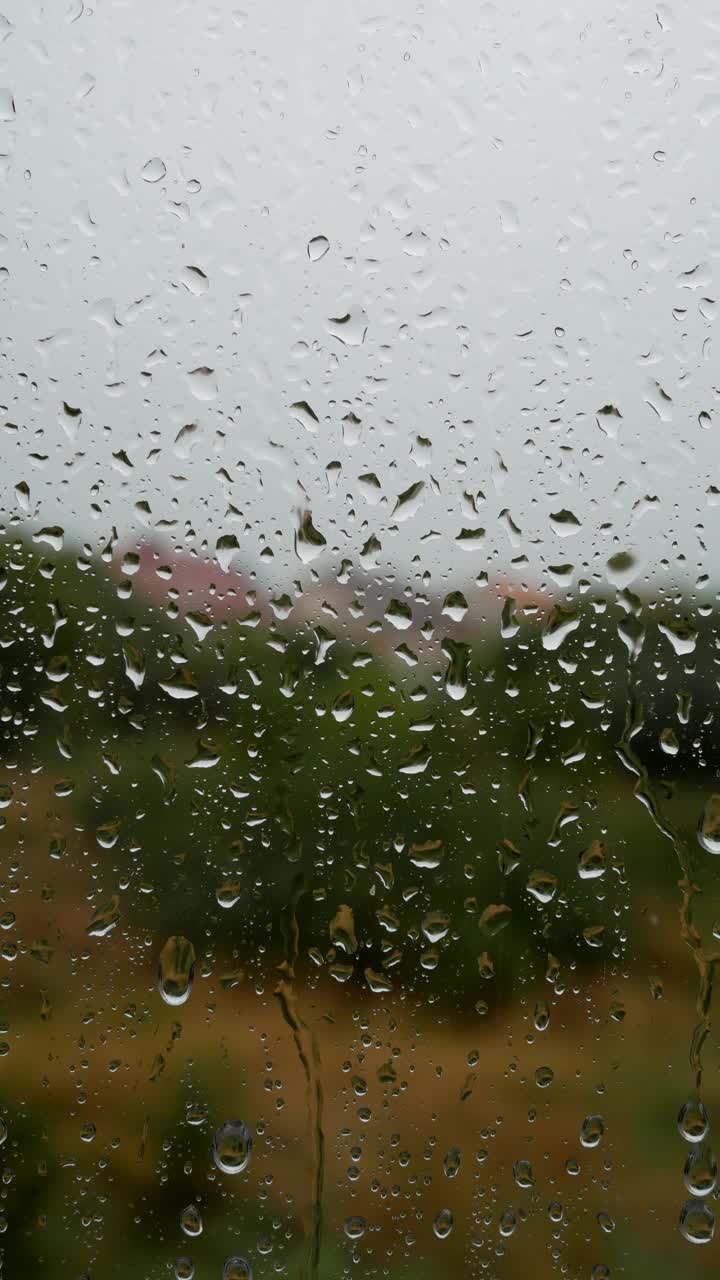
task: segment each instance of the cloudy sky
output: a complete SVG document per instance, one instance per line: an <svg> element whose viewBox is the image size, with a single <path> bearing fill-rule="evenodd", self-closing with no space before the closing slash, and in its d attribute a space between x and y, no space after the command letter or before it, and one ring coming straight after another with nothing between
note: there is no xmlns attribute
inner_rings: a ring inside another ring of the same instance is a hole
<svg viewBox="0 0 720 1280"><path fill-rule="evenodd" d="M0 25L1 328L3 373L0 496L5 520L20 515L34 531L55 523L97 548L115 526L124 543L142 538L213 551L220 536L236 535L240 562L281 583L305 571L293 551L300 510L308 510L327 547L312 567L334 569L343 557L403 576L428 567L439 581L459 583L483 570L536 580L558 565L575 565L574 579L605 573L608 558L631 551L636 584L657 573L665 583L717 579L720 487L716 273L720 227L716 167L720 122L720 9L602 1L547 5L330 3L198 5L194 0L59 1L6 0Z"/></svg>

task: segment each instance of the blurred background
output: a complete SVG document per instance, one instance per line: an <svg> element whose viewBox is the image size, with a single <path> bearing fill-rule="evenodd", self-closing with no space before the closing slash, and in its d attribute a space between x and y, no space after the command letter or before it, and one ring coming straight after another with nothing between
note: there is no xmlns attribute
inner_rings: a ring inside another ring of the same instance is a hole
<svg viewBox="0 0 720 1280"><path fill-rule="evenodd" d="M233 1252L250 1259L256 1274L312 1274L316 1200L320 1207L318 1274L425 1275L443 1260L477 1274L520 1276L541 1252L543 1268L569 1275L710 1273L715 1248L689 1245L677 1227L688 1194L682 1171L693 1144L678 1133L678 1111L698 1097L691 1055L702 973L693 951L712 957L718 928L714 814L716 653L712 611L693 630L674 605L625 590L608 599L589 592L574 612L543 596L510 597L491 584L466 589L467 606L421 592L393 603L373 579L317 580L316 590L269 600L260 584L195 557L168 564L158 551L113 551L89 560L76 547L42 548L18 526L6 539L3 623L3 999L4 1235L7 1274L163 1276L188 1255L201 1275L217 1275ZM213 1133L234 1118L248 1125L255 1139L249 1167L233 1178L213 1164ZM717 1031L703 1043L701 1098L712 1119L717 1088ZM180 1222L189 1205L205 1220L202 1235L187 1238ZM400 634L389 620L403 604L413 620ZM432 1223L450 1209L454 1229L438 1238ZM356 605L358 630L337 624ZM692 883L689 915L681 882Z"/></svg>

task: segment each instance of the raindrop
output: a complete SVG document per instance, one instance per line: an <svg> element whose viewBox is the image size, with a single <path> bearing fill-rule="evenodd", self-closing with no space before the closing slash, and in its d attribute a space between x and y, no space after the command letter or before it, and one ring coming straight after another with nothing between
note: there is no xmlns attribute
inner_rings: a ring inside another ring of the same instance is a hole
<svg viewBox="0 0 720 1280"><path fill-rule="evenodd" d="M193 944L181 935L169 937L160 954L158 970L158 989L163 999L168 1005L175 1006L184 1004L189 996L194 978L195 954Z"/></svg>
<svg viewBox="0 0 720 1280"><path fill-rule="evenodd" d="M434 911L426 914L423 918L421 924L422 933L430 942L435 943L445 938L450 927L450 916L441 912Z"/></svg>
<svg viewBox="0 0 720 1280"><path fill-rule="evenodd" d="M250 1262L246 1259L237 1255L226 1258L223 1269L223 1280L252 1280L252 1268Z"/></svg>
<svg viewBox="0 0 720 1280"><path fill-rule="evenodd" d="M201 1235L203 1228L203 1222L201 1214L196 1205L190 1203L182 1212L180 1222L181 1228L184 1234L190 1237L195 1237Z"/></svg>
<svg viewBox="0 0 720 1280"><path fill-rule="evenodd" d="M231 1120L226 1122L216 1131L213 1142L213 1158L218 1169L227 1174L238 1174L248 1166L251 1156L253 1139L251 1132L245 1123L239 1120Z"/></svg>
<svg viewBox="0 0 720 1280"><path fill-rule="evenodd" d="M707 852L714 855L720 854L720 794L714 792L707 801L698 823L697 838L702 848Z"/></svg>
<svg viewBox="0 0 720 1280"><path fill-rule="evenodd" d="M226 909L232 908L240 899L242 895L242 887L240 883L232 881L227 881L216 890L216 900L220 906Z"/></svg>
<svg viewBox="0 0 720 1280"><path fill-rule="evenodd" d="M412 518L420 508L425 487L425 481L418 481L411 485L399 495L392 513L393 519L398 522L402 522Z"/></svg>
<svg viewBox="0 0 720 1280"><path fill-rule="evenodd" d="M534 1011L534 1018L533 1018L535 1029L542 1032L546 1030L550 1023L550 1010L546 1001L542 1000L536 1003Z"/></svg>
<svg viewBox="0 0 720 1280"><path fill-rule="evenodd" d="M580 520L570 511L566 509L562 509L559 511L550 515L550 522L554 532L559 536L566 537L576 534L581 526Z"/></svg>
<svg viewBox="0 0 720 1280"><path fill-rule="evenodd" d="M367 316L362 308L357 307L338 317L331 317L328 321L328 328L331 335L344 345L351 347L359 346L364 342L367 330Z"/></svg>
<svg viewBox="0 0 720 1280"><path fill-rule="evenodd" d="M595 1148L600 1144L603 1138L605 1130L604 1121L603 1117L599 1115L589 1115L584 1120L581 1127L580 1136L581 1145L586 1148Z"/></svg>
<svg viewBox="0 0 720 1280"><path fill-rule="evenodd" d="M344 1232L347 1238L353 1241L360 1239L364 1235L367 1228L367 1224L364 1218L356 1215L346 1218L344 1225Z"/></svg>
<svg viewBox="0 0 720 1280"><path fill-rule="evenodd" d="M709 1117L703 1102L696 1098L692 1098L684 1104L679 1113L677 1121L678 1129L682 1137L690 1143L701 1143L705 1138L709 1130Z"/></svg>
<svg viewBox="0 0 720 1280"><path fill-rule="evenodd" d="M580 854L578 861L578 874L582 880L598 879L606 873L606 859L603 845L599 840L595 840L585 851Z"/></svg>
<svg viewBox="0 0 720 1280"><path fill-rule="evenodd" d="M514 1234L517 1224L517 1217L515 1211L510 1208L506 1208L501 1214L499 1220L499 1230L501 1237L508 1238Z"/></svg>
<svg viewBox="0 0 720 1280"><path fill-rule="evenodd" d="M436 1215L433 1222L433 1230L436 1237L441 1240L447 1239L453 1231L454 1221L453 1215L450 1209L444 1208L439 1211Z"/></svg>
<svg viewBox="0 0 720 1280"><path fill-rule="evenodd" d="M166 176L166 167L163 161L159 157L154 157L146 162L141 171L142 178L148 183L156 183Z"/></svg>
<svg viewBox="0 0 720 1280"><path fill-rule="evenodd" d="M483 912L479 921L479 927L491 936L495 936L509 925L512 918L512 910L509 905L502 903L500 904L490 904Z"/></svg>
<svg viewBox="0 0 720 1280"><path fill-rule="evenodd" d="M687 1157L684 1170L685 1186L692 1196L703 1197L714 1191L717 1183L717 1160L714 1152L703 1145L690 1151Z"/></svg>
<svg viewBox="0 0 720 1280"><path fill-rule="evenodd" d="M545 905L550 903L556 895L559 883L557 877L551 873L541 870L537 870L530 875L526 885L527 892L538 901Z"/></svg>
<svg viewBox="0 0 720 1280"><path fill-rule="evenodd" d="M214 400L218 394L218 383L216 374L214 369L204 365L196 368L187 374L187 382L192 395L199 401L208 402Z"/></svg>
<svg viewBox="0 0 720 1280"><path fill-rule="evenodd" d="M309 259L313 262L318 261L324 257L329 250L330 246L329 240L323 235L319 235L314 237L308 242L307 251Z"/></svg>
<svg viewBox="0 0 720 1280"><path fill-rule="evenodd" d="M295 551L298 558L303 564L309 564L319 556L327 545L326 539L320 531L315 528L310 512L306 512L303 516L299 527L295 535Z"/></svg>
<svg viewBox="0 0 720 1280"><path fill-rule="evenodd" d="M714 1236L715 1226L715 1216L704 1201L696 1199L689 1199L681 1211L679 1226L682 1235L688 1242L701 1245L711 1242Z"/></svg>
<svg viewBox="0 0 720 1280"><path fill-rule="evenodd" d="M515 1162L513 1166L513 1177L517 1185L522 1189L528 1189L534 1186L535 1180L531 1163L527 1159L522 1159Z"/></svg>

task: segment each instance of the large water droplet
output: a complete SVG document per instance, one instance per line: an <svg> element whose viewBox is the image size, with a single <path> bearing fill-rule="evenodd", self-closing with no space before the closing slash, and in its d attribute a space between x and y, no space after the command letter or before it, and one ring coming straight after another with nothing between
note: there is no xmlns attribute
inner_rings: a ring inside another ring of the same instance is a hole
<svg viewBox="0 0 720 1280"><path fill-rule="evenodd" d="M313 262L320 261L329 250L330 246L328 238L322 234L314 237L308 242L307 251L309 259Z"/></svg>
<svg viewBox="0 0 720 1280"><path fill-rule="evenodd" d="M687 1141L693 1143L700 1143L706 1136L709 1129L709 1117L705 1107L700 1099L690 1099L684 1104L679 1113L677 1123L680 1134Z"/></svg>
<svg viewBox="0 0 720 1280"><path fill-rule="evenodd" d="M449 1237L453 1230L454 1222L453 1214L450 1209L444 1208L437 1213L433 1222L433 1231L437 1238L443 1240Z"/></svg>
<svg viewBox="0 0 720 1280"><path fill-rule="evenodd" d="M175 1006L183 1004L188 998L192 987L195 963L195 952L192 942L180 935L169 937L160 954L158 970L158 988L163 999L168 1005Z"/></svg>
<svg viewBox="0 0 720 1280"><path fill-rule="evenodd" d="M199 366L186 375L189 388L193 396L199 401L206 402L215 399L218 393L218 382L215 370L207 366Z"/></svg>
<svg viewBox="0 0 720 1280"><path fill-rule="evenodd" d="M675 653L679 656L685 656L694 652L697 640L697 630L686 620L668 625L658 622L658 629L669 641Z"/></svg>
<svg viewBox="0 0 720 1280"><path fill-rule="evenodd" d="M447 935L450 925L450 918L447 914L435 911L430 911L423 918L421 924L422 933L430 942L434 943L440 941Z"/></svg>
<svg viewBox="0 0 720 1280"><path fill-rule="evenodd" d="M550 903L555 896L558 888L558 880L556 876L543 870L536 870L529 876L526 886L527 891L538 901L545 905Z"/></svg>
<svg viewBox="0 0 720 1280"><path fill-rule="evenodd" d="M442 652L448 660L448 665L444 681L444 686L449 696L455 701L462 701L468 692L468 674L471 656L470 646L464 643L446 638L442 644Z"/></svg>
<svg viewBox="0 0 720 1280"><path fill-rule="evenodd" d="M530 1189L534 1184L535 1180L531 1162L525 1159L522 1159L515 1162L513 1166L513 1177L517 1185L523 1189Z"/></svg>
<svg viewBox="0 0 720 1280"><path fill-rule="evenodd" d="M359 307L354 307L343 315L338 317L330 317L327 323L330 334L344 345L353 347L360 345L364 342L367 329L367 317L365 311Z"/></svg>
<svg viewBox="0 0 720 1280"><path fill-rule="evenodd" d="M226 881L216 889L216 900L221 907L225 909L230 909L239 901L242 894L242 886L239 882L233 881Z"/></svg>
<svg viewBox="0 0 720 1280"><path fill-rule="evenodd" d="M223 1269L223 1280L252 1280L252 1268L250 1262L246 1259L237 1255L226 1258Z"/></svg>
<svg viewBox="0 0 720 1280"><path fill-rule="evenodd" d="M295 550L298 557L304 564L310 563L320 555L327 544L326 538L313 524L310 512L305 512L295 536Z"/></svg>
<svg viewBox="0 0 720 1280"><path fill-rule="evenodd" d="M218 1169L227 1174L239 1174L249 1165L252 1149L252 1134L247 1125L241 1120L228 1120L216 1131L213 1143L213 1158Z"/></svg>
<svg viewBox="0 0 720 1280"><path fill-rule="evenodd" d="M709 1195L715 1188L717 1181L717 1160L714 1152L708 1148L701 1146L690 1151L685 1164L684 1173L685 1187L694 1197L703 1197Z"/></svg>
<svg viewBox="0 0 720 1280"><path fill-rule="evenodd" d="M549 651L558 650L567 636L568 636L580 626L580 619L575 610L558 605L551 610L542 632L541 639L543 647Z"/></svg>
<svg viewBox="0 0 720 1280"><path fill-rule="evenodd" d="M353 1240L358 1240L364 1235L367 1225L366 1221L363 1217L355 1215L347 1218L344 1224L344 1232L348 1239Z"/></svg>
<svg viewBox="0 0 720 1280"><path fill-rule="evenodd" d="M580 520L570 511L566 509L563 509L550 515L550 522L554 532L561 537L567 537L576 534L581 526Z"/></svg>
<svg viewBox="0 0 720 1280"><path fill-rule="evenodd" d="M707 1244L713 1239L715 1227L715 1216L704 1201L695 1199L691 1199L686 1203L681 1212L679 1226L681 1232L685 1239L694 1244Z"/></svg>
<svg viewBox="0 0 720 1280"><path fill-rule="evenodd" d="M517 1218L513 1209L507 1208L501 1214L499 1220L499 1227L500 1235L508 1239L515 1231L517 1224Z"/></svg>
<svg viewBox="0 0 720 1280"><path fill-rule="evenodd" d="M605 1128L603 1117L599 1115L590 1115L585 1118L582 1124L580 1134L580 1141L582 1146L586 1148L594 1148L598 1146L602 1140Z"/></svg>
<svg viewBox="0 0 720 1280"><path fill-rule="evenodd" d="M182 1231L189 1237L195 1237L201 1235L203 1228L203 1223L201 1214L196 1205L190 1204L182 1211L180 1223Z"/></svg>
<svg viewBox="0 0 720 1280"><path fill-rule="evenodd" d="M541 1000L536 1003L534 1011L534 1023L535 1029L541 1032L547 1030L550 1023L550 1010L545 1000Z"/></svg>
<svg viewBox="0 0 720 1280"><path fill-rule="evenodd" d="M141 171L141 175L144 181L148 183L156 183L166 176L166 167L163 161L158 157L154 157L146 162Z"/></svg>
<svg viewBox="0 0 720 1280"><path fill-rule="evenodd" d="M698 823L697 838L702 848L709 853L715 855L720 854L720 794L714 792L707 801Z"/></svg>
<svg viewBox="0 0 720 1280"><path fill-rule="evenodd" d="M580 878L586 880L599 878L605 874L606 868L606 859L603 845L599 840L595 840L580 856L578 862L578 874Z"/></svg>

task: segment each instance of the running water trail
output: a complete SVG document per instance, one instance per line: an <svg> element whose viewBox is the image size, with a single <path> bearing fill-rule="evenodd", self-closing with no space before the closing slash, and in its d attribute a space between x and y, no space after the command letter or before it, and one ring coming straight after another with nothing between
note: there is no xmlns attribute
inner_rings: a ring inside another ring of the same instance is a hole
<svg viewBox="0 0 720 1280"><path fill-rule="evenodd" d="M308 1280L317 1280L320 1256L322 1221L322 1200L324 1172L323 1094L317 1038L304 1021L300 1013L295 986L295 968L299 946L299 928L297 920L297 906L307 886L301 872L295 879L286 913L285 937L286 941L286 959L277 967L280 977L275 991L285 1020L292 1033L297 1052L305 1077L312 1166L312 1202L305 1224L309 1248L300 1274Z"/></svg>

